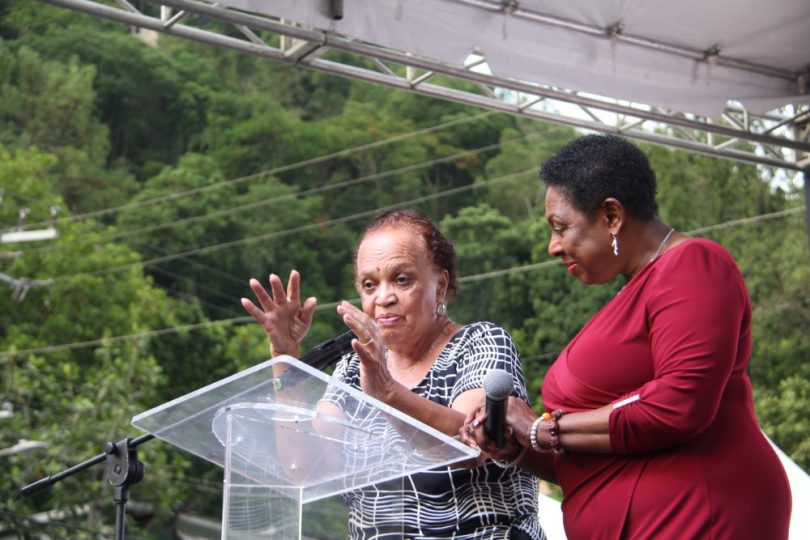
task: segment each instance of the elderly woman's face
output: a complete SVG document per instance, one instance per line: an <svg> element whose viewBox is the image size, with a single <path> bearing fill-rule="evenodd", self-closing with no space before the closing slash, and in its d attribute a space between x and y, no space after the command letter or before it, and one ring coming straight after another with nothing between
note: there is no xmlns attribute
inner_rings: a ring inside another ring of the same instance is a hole
<svg viewBox="0 0 810 540"><path fill-rule="evenodd" d="M561 191L551 185L547 190L545 201L545 216L551 228L551 234L548 250L549 254L555 257L560 257L570 273L585 284L594 284L605 283L613 279L616 275L615 269L611 269L613 257L610 232L606 220L599 216L592 221L569 201Z"/></svg>
<svg viewBox="0 0 810 540"><path fill-rule="evenodd" d="M357 255L356 282L364 312L375 321L388 345L415 340L435 329L437 305L443 301L447 283L447 272L435 269L431 262L431 257L423 238L407 227L389 227L368 234L360 244Z"/></svg>

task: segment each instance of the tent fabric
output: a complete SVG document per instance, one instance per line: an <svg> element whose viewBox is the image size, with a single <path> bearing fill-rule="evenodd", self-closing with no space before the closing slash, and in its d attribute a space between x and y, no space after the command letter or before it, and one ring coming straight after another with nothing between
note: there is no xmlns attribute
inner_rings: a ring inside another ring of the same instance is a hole
<svg viewBox="0 0 810 540"><path fill-rule="evenodd" d="M333 32L372 44L459 66L475 51L481 52L494 75L547 86L558 87L711 117L720 116L729 100L739 101L757 115L786 104L810 104L810 83L804 85L798 76L810 67L810 3L806 0L683 0L568 0L564 1L524 0L510 3L522 12L498 9L503 2L460 0L354 0L343 3L343 18L335 21L328 12L328 3L322 0L222 0L221 5L296 22L304 27ZM666 50L666 45L692 50L697 54L717 48L721 58L729 58L786 72L765 73L707 60L691 58ZM621 23L621 35L646 40L654 45L646 46L608 36L608 29ZM603 34L567 28L566 21L593 29L604 29ZM544 16L552 17L562 25L535 20Z"/></svg>

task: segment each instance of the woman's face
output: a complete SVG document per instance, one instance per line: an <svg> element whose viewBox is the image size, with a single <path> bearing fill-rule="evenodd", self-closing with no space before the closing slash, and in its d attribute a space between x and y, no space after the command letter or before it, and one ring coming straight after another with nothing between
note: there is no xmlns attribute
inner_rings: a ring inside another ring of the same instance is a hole
<svg viewBox="0 0 810 540"><path fill-rule="evenodd" d="M616 269L612 268L615 257L612 252L610 230L607 225L607 220L600 212L595 219L590 220L570 202L558 188L551 186L547 190L545 200L545 216L551 228L551 234L548 250L549 254L555 257L560 257L570 273L584 284L598 284L608 282L616 276Z"/></svg>
<svg viewBox="0 0 810 540"><path fill-rule="evenodd" d="M356 284L361 297L363 311L376 322L388 346L400 343L415 342L435 330L437 305L443 301L447 285L447 272L436 270L431 261L430 254L423 238L408 227L388 227L368 234L360 244L357 255Z"/></svg>

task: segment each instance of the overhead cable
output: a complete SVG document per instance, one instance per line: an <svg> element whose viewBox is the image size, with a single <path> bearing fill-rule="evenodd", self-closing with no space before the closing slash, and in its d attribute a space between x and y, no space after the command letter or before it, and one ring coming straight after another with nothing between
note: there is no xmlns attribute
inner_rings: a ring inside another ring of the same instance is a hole
<svg viewBox="0 0 810 540"><path fill-rule="evenodd" d="M96 346L146 337L153 337L190 331L210 327L245 323L253 320L251 316L244 316L233 318L199 323L95 340L34 348L0 352L0 358L8 358L24 356L34 354L46 354L63 350L78 349ZM726 224L732 222L737 226L783 217L806 210L806 206L800 206L792 209L735 220L689 231L684 234L695 236L698 231L716 230L726 228ZM489 278L504 275L524 272L552 266L561 262L557 259L532 264L514 266L506 269L458 278L460 282L469 282L478 281L483 274ZM340 302L333 302L315 307L317 311L336 307ZM553 353L547 353L538 358L544 358Z"/></svg>
<svg viewBox="0 0 810 540"><path fill-rule="evenodd" d="M81 275L100 275L108 273L125 271L134 267L151 265L199 254L209 253L232 247L281 237L306 231L344 223L376 215L383 212L413 205L476 189L477 188L529 174L536 175L537 171L534 167L527 170L503 176L477 183L458 187L382 207L378 207L346 216L300 226L293 228L220 243L151 259L92 271L57 277L55 280L60 281Z"/></svg>
<svg viewBox="0 0 810 540"><path fill-rule="evenodd" d="M457 160L467 156L475 155L521 141L525 141L543 134L542 132L536 132L531 134L514 138L471 150L467 150L450 155L432 159L420 163L407 165L399 168L368 175L326 185L268 198L236 206L211 211L198 215L163 223L101 235L93 240L113 240L131 236L203 221L246 210L250 210L288 199L299 199L368 182L373 180L377 180ZM24 250L24 254L55 249L62 246L58 244L53 244Z"/></svg>
<svg viewBox="0 0 810 540"><path fill-rule="evenodd" d="M125 204L120 206L97 210L62 218L61 222L69 222L86 219L159 203L210 191L227 186L236 185L280 173L324 162L332 159L349 156L354 153L375 148L413 137L430 133L461 124L475 121L494 114L492 110L475 115L457 119L423 129L396 135L385 139L334 152L328 154L273 168L267 170L201 187ZM28 226L42 225L50 222L42 222Z"/></svg>

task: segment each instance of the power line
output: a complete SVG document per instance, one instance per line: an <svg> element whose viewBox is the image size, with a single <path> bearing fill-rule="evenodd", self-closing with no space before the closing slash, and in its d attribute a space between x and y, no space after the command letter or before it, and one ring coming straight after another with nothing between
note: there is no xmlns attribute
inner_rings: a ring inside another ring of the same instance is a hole
<svg viewBox="0 0 810 540"><path fill-rule="evenodd" d="M94 237L91 241L111 240L142 233L152 232L167 228L172 228L194 222L202 221L231 213L263 206L286 199L306 197L319 193L351 186L365 182L395 175L456 160L469 155L478 155L484 152L522 141L526 141L545 133L543 132L534 132L497 143L430 160L417 164L413 164L396 169L362 177L351 179L331 185L314 188L242 205L219 210L167 223L156 225ZM235 282L242 283L238 278L220 270L186 258L190 264L207 268ZM24 254L64 248L65 244L52 244L26 250L20 253ZM159 249L148 245L147 249L161 253Z"/></svg>
<svg viewBox="0 0 810 540"><path fill-rule="evenodd" d="M54 281L60 281L83 275L100 275L108 273L124 271L139 266L146 266L200 254L209 253L240 245L277 238L324 227L353 221L361 218L373 216L379 213L420 203L468 191L491 184L529 174L535 175L537 171L533 168L527 170L502 176L475 184L466 185L390 205L320 222L313 223L293 228L211 245L161 257L97 270L58 277Z"/></svg>
<svg viewBox="0 0 810 540"><path fill-rule="evenodd" d="M254 320L249 316L242 316L233 318L181 326L102 339L12 351L0 352L0 358L10 358L23 356L31 354L45 354L64 350L77 349L147 337L153 337L196 330L202 328L245 323ZM697 231L706 231L727 228L727 224L733 222L737 226L783 217L806 210L803 205L792 209L735 220L693 230L685 233L691 236L697 235ZM471 282L507 274L519 273L549 267L561 263L556 259L533 264L516 266L501 270L462 277L458 280L464 282ZM333 302L317 306L316 311L336 307L340 302ZM541 356L546 356L553 353L547 353Z"/></svg>
<svg viewBox="0 0 810 540"><path fill-rule="evenodd" d="M200 262L193 259L185 259L182 261L194 266L212 272L233 282L244 286L244 280L237 277L229 273L209 265ZM168 254L168 253L153 246L148 246L147 249L162 256Z"/></svg>
<svg viewBox="0 0 810 540"><path fill-rule="evenodd" d="M219 290L215 288L202 283L192 282L194 286L206 291L209 291L212 295L238 303L238 299L232 295ZM154 271L173 278L190 281L188 277L154 265L149 268ZM239 280L240 285L245 285L244 280ZM167 286L167 290L171 290Z"/></svg>
<svg viewBox="0 0 810 540"><path fill-rule="evenodd" d="M246 210L250 210L288 199L299 199L380 179L454 161L467 156L476 155L522 141L527 141L546 133L544 132L536 132L516 137L474 149L464 151L387 171L350 179L340 182L299 191L231 207L221 209L173 221L169 223L163 223L101 235L92 241L105 240L113 240L131 236L203 221ZM25 254L56 249L65 246L58 244L52 244L24 250Z"/></svg>
<svg viewBox="0 0 810 540"><path fill-rule="evenodd" d="M7 358L18 357L33 354L45 354L67 350L72 350L133 340L135 339L155 337L221 326L228 326L253 321L252 316L247 315L233 318L210 321L150 331L93 340L35 348L0 352L0 358ZM316 311L337 307L340 301L316 306Z"/></svg>
<svg viewBox="0 0 810 540"><path fill-rule="evenodd" d="M181 291L176 290L159 283L154 283L155 286L166 291L170 295L180 298L188 299L190 301L195 302L208 307L225 315L232 315L232 311L223 306L217 305L200 298L200 297Z"/></svg>
<svg viewBox="0 0 810 540"><path fill-rule="evenodd" d="M701 235L705 233L729 228L741 225L758 222L785 216L805 211L805 205L784 210L766 214L733 220L718 224L693 230L688 233L690 235Z"/></svg>
<svg viewBox="0 0 810 540"><path fill-rule="evenodd" d="M114 207L92 211L63 218L59 221L69 222L96 217L130 209L159 203L210 191L226 186L235 185L276 174L316 164L336 158L348 156L354 153L379 147L395 142L441 130L449 127L474 121L493 115L494 111L488 111L475 115L457 119L426 128L397 135L381 140L338 151L332 153L286 165L281 166L244 176L189 190L178 192ZM29 226L45 224L50 222L43 222Z"/></svg>

